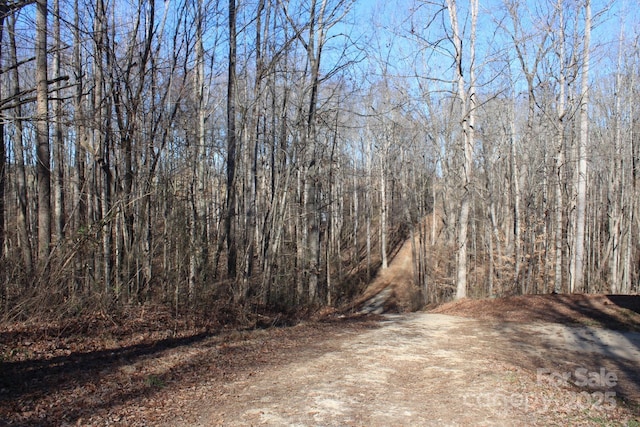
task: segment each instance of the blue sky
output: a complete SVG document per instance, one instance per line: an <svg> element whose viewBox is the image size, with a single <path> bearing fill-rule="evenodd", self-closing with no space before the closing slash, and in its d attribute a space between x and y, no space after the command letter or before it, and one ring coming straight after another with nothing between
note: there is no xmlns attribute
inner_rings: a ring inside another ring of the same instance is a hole
<svg viewBox="0 0 640 427"><path fill-rule="evenodd" d="M355 0L353 17L356 24L353 30L367 39L373 39L367 44L371 48L389 49L393 67L400 69L416 61L412 56L420 47L420 43L416 44L409 33L413 27L415 33L433 43L443 37L442 26L448 24L448 17L446 13L430 22L436 9L433 5L427 6L425 1L415 0ZM592 0L592 13L595 18L592 34L593 61L606 68L615 59L618 48L618 38L622 24L629 44L640 35L640 5L637 0ZM503 0L480 0L480 11L478 21L478 50L479 60L483 60L509 42L505 33L497 30L499 23L509 24L508 20L504 21L505 11ZM544 19L547 11L552 7L556 0L526 0L520 8L523 28L525 32L535 31L541 24L540 19ZM445 43L431 55L431 64L423 64L438 69L446 68L446 59L442 55L450 47ZM463 26L470 1L458 1L459 19ZM582 0L565 0L569 10L581 4ZM578 27L583 26L583 9L579 6ZM573 22L576 17L574 12L565 17L567 21Z"/></svg>

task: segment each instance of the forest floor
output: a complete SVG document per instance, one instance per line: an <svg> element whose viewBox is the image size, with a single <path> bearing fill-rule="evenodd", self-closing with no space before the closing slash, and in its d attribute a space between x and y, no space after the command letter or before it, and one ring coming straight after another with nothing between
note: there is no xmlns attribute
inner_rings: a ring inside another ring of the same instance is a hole
<svg viewBox="0 0 640 427"><path fill-rule="evenodd" d="M603 425L640 426L640 296L568 295L537 295L478 300L462 300L446 304L424 313L376 315L325 313L292 326L242 330L226 329L219 324L203 328L190 327L188 321L173 318L170 313L138 306L113 318L104 313L60 322L16 322L0 324L0 426L118 425L123 426L260 426L420 426ZM374 312L411 309L417 293L412 284L411 245L405 244L351 310ZM279 323L277 318L263 318L262 324Z"/></svg>

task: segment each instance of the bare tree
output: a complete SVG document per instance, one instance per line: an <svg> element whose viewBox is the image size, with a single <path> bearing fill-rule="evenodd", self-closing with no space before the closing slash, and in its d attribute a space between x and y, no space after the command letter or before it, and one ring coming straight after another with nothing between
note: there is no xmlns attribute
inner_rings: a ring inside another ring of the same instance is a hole
<svg viewBox="0 0 640 427"><path fill-rule="evenodd" d="M228 22L229 36L229 56L227 90L227 159L226 204L225 231L227 243L227 271L228 277L235 279L237 274L237 255L236 232L236 191L235 187L236 173L236 151L237 147L236 122L236 68L237 54L236 39L237 35L236 24L236 4L235 0L229 0Z"/></svg>
<svg viewBox="0 0 640 427"><path fill-rule="evenodd" d="M563 172L565 160L564 159L564 141L566 106L566 81L564 64L565 50L564 15L561 2L562 1L558 1L556 8L560 20L558 40L556 49L560 60L560 67L558 79L559 90L556 114L554 118L555 132L555 162L554 166L555 184L555 234L554 238L555 244L555 261L554 292L558 293L562 292L563 240Z"/></svg>
<svg viewBox="0 0 640 427"><path fill-rule="evenodd" d="M5 205L6 183L6 164L7 156L5 142L5 120L4 116L0 116L0 147L0 261L4 258L5 254L6 232L5 215L6 203ZM32 1L19 1L11 2L8 0L0 0L0 60L3 60L3 40L5 25L5 20L13 13ZM3 98L2 88L0 88L0 99Z"/></svg>
<svg viewBox="0 0 640 427"><path fill-rule="evenodd" d="M28 198L27 179L25 167L23 115L21 103L17 103L14 109L14 117L15 135L13 143L14 153L16 168L16 179L15 179L19 205L17 219L17 226L22 248L22 257L26 274L32 274L33 270L33 260L29 219ZM9 53L11 68L11 91L13 96L18 98L21 90L20 78L18 68L18 62L17 49L15 37L16 34L15 25L16 18L15 13L9 17Z"/></svg>
<svg viewBox="0 0 640 427"><path fill-rule="evenodd" d="M54 139L53 143L54 155L54 166L55 176L53 181L54 185L54 210L53 214L54 224L54 233L56 238L56 242L60 242L64 238L65 220L65 199L64 178L65 174L63 120L63 108L61 87L63 83L61 78L61 53L62 49L61 36L60 0L54 0L53 5L53 30L54 44L53 67L53 76L56 81L54 95L53 108L55 116L53 129Z"/></svg>
<svg viewBox="0 0 640 427"><path fill-rule="evenodd" d="M3 116L0 116L0 201L0 261L5 257L4 249L6 236L5 227L5 209L6 165L5 127L5 121ZM0 4L0 62L3 58L2 54L3 46L4 26L5 20L9 12L9 8L7 4L7 0L3 0ZM2 89L0 84L0 99L2 96Z"/></svg>
<svg viewBox="0 0 640 427"><path fill-rule="evenodd" d="M461 124L463 136L462 148L463 158L460 173L462 179L461 188L462 194L458 220L457 253L456 298L464 298L467 294L467 261L468 229L469 213L471 208L473 155L476 109L475 50L475 36L478 13L478 0L470 0L471 25L469 55L469 85L468 89L463 72L464 58L461 28L459 26L457 8L455 0L447 0L447 7L449 15L452 34L451 35L455 56L454 60L455 80L457 87L457 97L461 107Z"/></svg>
<svg viewBox="0 0 640 427"><path fill-rule="evenodd" d="M74 232L86 230L89 225L88 210L88 197L86 173L86 164L88 141L88 131L85 121L86 102L84 93L85 75L83 68L81 48L82 36L80 26L80 15L79 0L74 0L73 51L73 68L75 88L73 99L73 108L74 130L76 135L74 159L75 161L73 194L74 192ZM77 253L75 259L75 279L81 289L86 290L86 284L83 280L85 269L84 253Z"/></svg>
<svg viewBox="0 0 640 427"><path fill-rule="evenodd" d="M570 292L582 291L584 284L585 232L587 196L587 169L588 163L587 154L589 138L589 119L588 115L589 97L589 81L591 24L591 0L585 0L585 28L584 33L581 84L581 96L579 118L580 129L578 151L578 171L577 175L576 230L572 264L574 268L571 277Z"/></svg>
<svg viewBox="0 0 640 427"><path fill-rule="evenodd" d="M527 105L526 126L523 138L524 142L534 139L534 126L536 98L535 90L537 82L535 80L541 62L547 51L547 39L550 33L544 28L540 33L539 40L535 40L534 54L531 60L527 42L533 35L526 34L521 21L521 13L519 9L519 1L507 1L507 7L513 29L511 35L516 56L526 81L527 89ZM514 197L513 217L514 221L514 286L520 285L521 293L525 293L526 279L519 277L522 263L522 227L520 202L522 197L520 186L521 172L516 146L518 141L516 130L515 115L516 106L514 104L511 127L511 168ZM514 94L514 103L517 101Z"/></svg>
<svg viewBox="0 0 640 427"><path fill-rule="evenodd" d="M36 70L36 111L37 119L36 123L38 198L38 262L43 269L48 262L51 249L51 222L52 218L51 207L51 168L48 119L47 34L47 23L48 7L47 0L36 0L36 38L35 42Z"/></svg>

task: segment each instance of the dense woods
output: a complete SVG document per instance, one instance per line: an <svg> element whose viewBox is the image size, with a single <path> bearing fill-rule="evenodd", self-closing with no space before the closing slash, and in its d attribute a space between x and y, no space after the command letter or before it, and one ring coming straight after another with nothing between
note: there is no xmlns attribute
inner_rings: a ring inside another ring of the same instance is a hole
<svg viewBox="0 0 640 427"><path fill-rule="evenodd" d="M281 310L347 303L363 289L379 268L385 268L399 243L414 236L415 280L425 303L459 297L558 292L638 293L640 276L640 34L635 6L587 0L404 1L391 5L349 0L137 0L0 0L0 292L2 317L15 318L49 310L70 316L95 307L107 309L147 303L164 304L180 312L217 312L233 307Z"/></svg>

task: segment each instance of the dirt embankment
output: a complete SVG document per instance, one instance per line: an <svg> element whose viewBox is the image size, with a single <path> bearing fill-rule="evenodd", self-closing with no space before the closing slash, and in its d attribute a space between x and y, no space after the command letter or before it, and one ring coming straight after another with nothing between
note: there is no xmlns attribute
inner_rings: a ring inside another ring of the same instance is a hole
<svg viewBox="0 0 640 427"><path fill-rule="evenodd" d="M491 299L477 300L466 299L445 304L436 308L431 312L488 320L493 320L513 322L548 322L564 324L578 324L623 330L640 331L640 296L634 295L587 295L583 294L563 295L530 295Z"/></svg>
<svg viewBox="0 0 640 427"><path fill-rule="evenodd" d="M386 269L381 269L376 277L354 304L357 311L364 314L381 314L387 312L409 312L417 310L422 304L423 297L421 291L415 284L412 252L413 248L410 240L407 240L393 257L392 261Z"/></svg>

